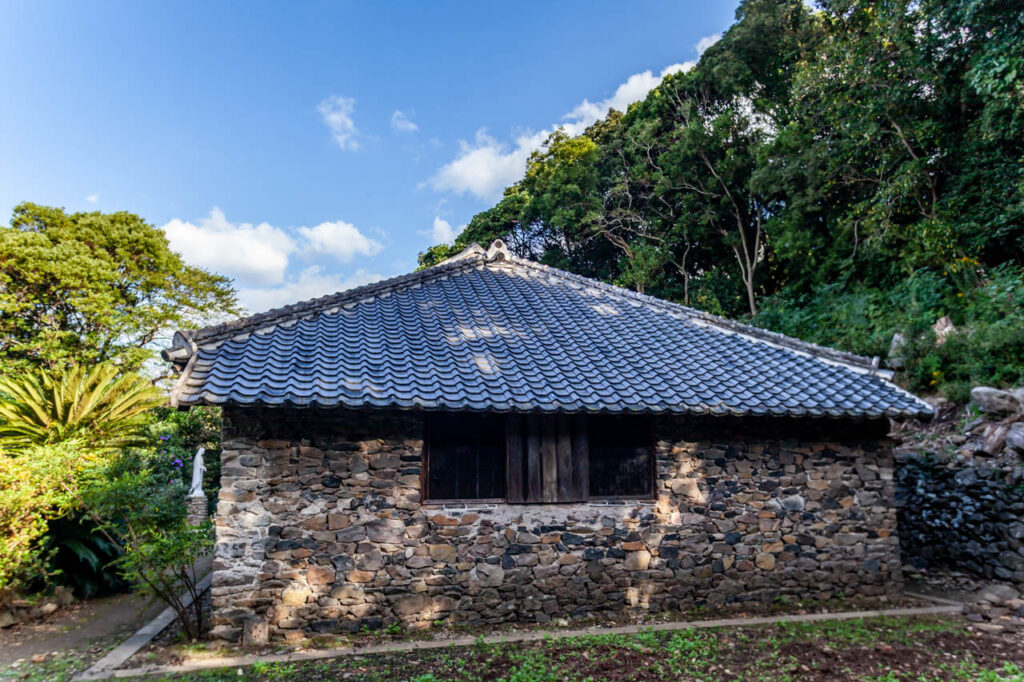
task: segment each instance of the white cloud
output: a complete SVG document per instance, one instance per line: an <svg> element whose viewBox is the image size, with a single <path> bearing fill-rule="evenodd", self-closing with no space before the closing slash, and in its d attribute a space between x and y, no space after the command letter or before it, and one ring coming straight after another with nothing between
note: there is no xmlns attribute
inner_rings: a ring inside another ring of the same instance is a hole
<svg viewBox="0 0 1024 682"><path fill-rule="evenodd" d="M458 194L471 194L484 201L494 201L499 198L504 188L521 178L525 170L526 162L532 152L540 146L551 132L527 133L519 136L512 145L505 144L488 135L482 128L477 132L473 144L460 140L460 151L457 157L437 171L430 181L430 185L436 190L454 192Z"/></svg>
<svg viewBox="0 0 1024 682"><path fill-rule="evenodd" d="M585 99L562 117L563 123L536 133L528 131L517 136L513 143L500 142L486 133L484 129L477 131L474 142L460 141L460 149L455 159L441 167L429 181L429 186L438 191L449 191L459 194L470 194L487 203L499 199L504 188L520 179L524 174L527 160L532 152L539 148L552 132L559 128L571 136L580 135L590 125L606 116L612 108L625 112L629 105L642 99L668 75L694 68L695 60L669 65L656 74L649 70L629 76L608 98L595 102ZM719 33L701 38L694 47L699 55L720 38Z"/></svg>
<svg viewBox="0 0 1024 682"><path fill-rule="evenodd" d="M343 150L355 150L359 148L358 131L355 126L353 118L355 103L355 98L347 98L340 95L334 95L323 100L317 107L317 111L321 116L323 121L330 131L337 145Z"/></svg>
<svg viewBox="0 0 1024 682"><path fill-rule="evenodd" d="M283 230L264 222L257 225L249 223L232 223L227 220L222 210L214 207L207 218L200 220L195 224L175 218L162 227L172 248L183 256L185 261L192 265L197 266L247 282L262 284L271 284L283 282L290 255L297 248L294 240Z"/></svg>
<svg viewBox="0 0 1024 682"><path fill-rule="evenodd" d="M411 133L416 132L420 129L417 124L408 118L406 114L400 110L395 110L392 115L391 120L391 127L396 131L402 133Z"/></svg>
<svg viewBox="0 0 1024 682"><path fill-rule="evenodd" d="M96 192L85 197L85 201L91 204L97 204L99 201L99 196Z"/></svg>
<svg viewBox="0 0 1024 682"><path fill-rule="evenodd" d="M721 39L721 33L716 33L701 38L697 43L695 47L698 55L702 55L709 48Z"/></svg>
<svg viewBox="0 0 1024 682"><path fill-rule="evenodd" d="M465 228L465 223L457 228L453 228L449 222L438 216L434 217L431 235L432 243L443 243L448 244L452 243L457 235Z"/></svg>
<svg viewBox="0 0 1024 682"><path fill-rule="evenodd" d="M322 222L313 228L305 227L299 227L298 232L308 243L309 247L313 252L332 256L338 260L346 263L352 260L356 255L370 256L375 255L383 248L381 244L365 236L352 224L342 221Z"/></svg>
<svg viewBox="0 0 1024 682"><path fill-rule="evenodd" d="M239 290L239 301L249 312L260 312L341 291L377 281L382 279L382 275L361 269L347 277L325 272L318 266L310 266L299 273L298 277L284 282L281 286L244 288Z"/></svg>

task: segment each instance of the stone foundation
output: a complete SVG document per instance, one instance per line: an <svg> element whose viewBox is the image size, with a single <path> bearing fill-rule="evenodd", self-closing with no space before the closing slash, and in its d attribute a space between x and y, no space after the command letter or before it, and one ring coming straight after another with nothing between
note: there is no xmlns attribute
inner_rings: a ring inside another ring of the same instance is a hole
<svg viewBox="0 0 1024 682"><path fill-rule="evenodd" d="M208 502L206 496L202 497L189 497L187 503L187 520L190 525L200 525L210 520L208 509Z"/></svg>
<svg viewBox="0 0 1024 682"><path fill-rule="evenodd" d="M271 640L292 639L311 633L347 632L391 624L545 622L554 617L603 617L627 611L657 612L790 595L802 599L891 594L902 589L891 452L884 435L888 424L829 421L664 418L658 422L656 499L560 505L434 506L420 502L422 417L414 412L226 408L213 586L213 635L237 641L248 621L266 620Z"/></svg>

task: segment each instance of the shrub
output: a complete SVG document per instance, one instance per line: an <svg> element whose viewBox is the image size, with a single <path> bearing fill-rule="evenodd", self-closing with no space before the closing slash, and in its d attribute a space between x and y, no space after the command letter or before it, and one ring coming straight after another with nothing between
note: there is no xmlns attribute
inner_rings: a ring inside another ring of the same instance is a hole
<svg viewBox="0 0 1024 682"><path fill-rule="evenodd" d="M47 529L47 521L65 514L77 504L79 483L84 468L90 465L90 458L82 456L79 442L69 442L59 445L37 446L17 454L0 452L0 606L31 581L46 576L46 552L39 542Z"/></svg>
<svg viewBox="0 0 1024 682"><path fill-rule="evenodd" d="M754 323L795 337L865 355L887 357L894 333L901 333L906 340L900 352L904 370L901 381L917 391L940 391L952 401L966 402L973 385L1009 386L1024 383L1024 268L1004 264L990 272L950 268L943 276L930 270L920 270L889 289L871 288L850 289L843 283L824 285L809 293L781 295L764 301ZM940 341L932 330L933 323L948 314L958 330Z"/></svg>
<svg viewBox="0 0 1024 682"><path fill-rule="evenodd" d="M209 552L213 543L210 523L192 527L187 521L186 495L187 487L180 475L180 469L163 457L142 451L128 451L112 462L83 497L86 508L97 521L104 536L121 546L123 555L113 562L127 580L139 586L142 591L164 602L174 609L187 636L196 640L202 623L202 603L198 596L196 561ZM192 603L187 607L182 598L182 592L192 595Z"/></svg>

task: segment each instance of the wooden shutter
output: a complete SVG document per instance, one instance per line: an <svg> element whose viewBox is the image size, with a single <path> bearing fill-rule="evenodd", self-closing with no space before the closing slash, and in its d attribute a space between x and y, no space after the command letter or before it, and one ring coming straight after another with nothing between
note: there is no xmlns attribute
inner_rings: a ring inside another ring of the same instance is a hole
<svg viewBox="0 0 1024 682"><path fill-rule="evenodd" d="M525 420L522 415L511 414L506 417L506 425L507 471L508 475L507 490L507 502L521 503L526 501L526 485L524 451L524 431Z"/></svg>
<svg viewBox="0 0 1024 682"><path fill-rule="evenodd" d="M506 435L508 471L508 501L515 503L558 503L584 501L589 497L589 455L585 416L531 414L527 416L509 415L506 424Z"/></svg>

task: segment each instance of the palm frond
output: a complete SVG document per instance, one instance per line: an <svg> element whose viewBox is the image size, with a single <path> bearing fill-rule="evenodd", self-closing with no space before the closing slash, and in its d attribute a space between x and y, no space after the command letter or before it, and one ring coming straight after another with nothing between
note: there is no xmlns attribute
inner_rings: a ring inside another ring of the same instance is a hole
<svg viewBox="0 0 1024 682"><path fill-rule="evenodd" d="M119 368L111 363L101 363L89 368L78 366L59 371L38 370L21 376L0 378L0 434L5 448L13 453L35 445L59 443L72 439L81 439L91 448L106 449L121 447L137 443L148 418L148 412L164 402L163 395L143 378L133 373L120 373Z"/></svg>

